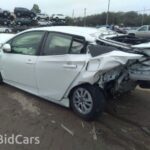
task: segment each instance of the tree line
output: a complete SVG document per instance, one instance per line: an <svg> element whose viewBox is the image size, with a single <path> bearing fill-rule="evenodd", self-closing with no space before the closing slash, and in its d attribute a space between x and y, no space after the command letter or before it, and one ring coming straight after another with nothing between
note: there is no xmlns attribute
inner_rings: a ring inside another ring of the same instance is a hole
<svg viewBox="0 0 150 150"><path fill-rule="evenodd" d="M123 25L127 27L128 26L133 27L137 26L146 25L150 24L150 15L146 14L140 14L136 12L132 11L128 12L109 12L109 19L108 24L111 25ZM106 18L107 14L106 12L102 12L104 13L87 16L86 18L81 17L73 18L68 17L68 24L75 25L83 26L86 22L86 26L97 26L106 25Z"/></svg>

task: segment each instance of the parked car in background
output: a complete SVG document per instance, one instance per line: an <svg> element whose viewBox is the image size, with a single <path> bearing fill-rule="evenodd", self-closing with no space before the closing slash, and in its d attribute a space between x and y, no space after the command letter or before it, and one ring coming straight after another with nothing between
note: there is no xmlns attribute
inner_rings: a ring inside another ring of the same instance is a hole
<svg viewBox="0 0 150 150"><path fill-rule="evenodd" d="M0 18L0 25L6 25L6 26L11 24L11 21L9 19L5 18Z"/></svg>
<svg viewBox="0 0 150 150"><path fill-rule="evenodd" d="M149 38L150 38L150 25L145 25L140 27L136 30L130 30L128 31L128 35L135 36L136 37Z"/></svg>
<svg viewBox="0 0 150 150"><path fill-rule="evenodd" d="M36 25L37 23L37 21L35 20L30 19L32 18L16 18L15 23L15 24L20 26L24 25L29 26Z"/></svg>
<svg viewBox="0 0 150 150"><path fill-rule="evenodd" d="M48 26L52 25L52 22L50 21L43 20L39 20L38 23L39 26Z"/></svg>
<svg viewBox="0 0 150 150"><path fill-rule="evenodd" d="M14 21L16 19L16 15L14 13L10 13L10 14L7 18L12 21Z"/></svg>
<svg viewBox="0 0 150 150"><path fill-rule="evenodd" d="M10 15L10 12L8 10L4 10L0 8L0 17L6 17Z"/></svg>
<svg viewBox="0 0 150 150"><path fill-rule="evenodd" d="M12 29L7 27L0 27L0 33L11 33L12 31Z"/></svg>
<svg viewBox="0 0 150 150"><path fill-rule="evenodd" d="M32 18L36 17L36 14L30 10L26 8L18 7L17 6L14 10L14 14L18 17L28 17Z"/></svg>
<svg viewBox="0 0 150 150"><path fill-rule="evenodd" d="M66 18L67 17L62 14L53 14L51 18L53 20L57 20L55 21L60 20L65 20Z"/></svg>
<svg viewBox="0 0 150 150"><path fill-rule="evenodd" d="M130 46L117 42L110 42L109 40L99 39L98 30L93 28L71 27L63 27L49 27L30 29L18 34L14 37L6 42L0 50L0 83L4 82L11 85L36 95L48 100L67 107L71 107L76 114L87 120L92 119L99 114L103 112L106 100L109 96L111 99L116 96L133 90L138 84L142 87L150 87L150 54L149 50L145 49L142 50L137 48L135 49Z"/></svg>
<svg viewBox="0 0 150 150"><path fill-rule="evenodd" d="M36 20L41 20L41 19L45 20L49 20L49 16L46 14L42 13L38 13L36 17L38 19Z"/></svg>

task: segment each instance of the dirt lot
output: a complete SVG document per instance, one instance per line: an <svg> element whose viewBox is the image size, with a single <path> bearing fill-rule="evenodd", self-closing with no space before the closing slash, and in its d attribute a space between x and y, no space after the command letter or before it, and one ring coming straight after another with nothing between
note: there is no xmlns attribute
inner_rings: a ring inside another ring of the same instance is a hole
<svg viewBox="0 0 150 150"><path fill-rule="evenodd" d="M33 136L40 136L40 145L0 145L0 150L150 150L150 91L142 90L138 89L132 93L124 96L117 101L113 105L113 111L106 112L97 120L93 122L89 123L82 120L76 116L73 112L68 109L59 106L16 89L7 85L0 86L0 133L1 135L5 134L9 135L14 134L21 134L28 137Z"/></svg>

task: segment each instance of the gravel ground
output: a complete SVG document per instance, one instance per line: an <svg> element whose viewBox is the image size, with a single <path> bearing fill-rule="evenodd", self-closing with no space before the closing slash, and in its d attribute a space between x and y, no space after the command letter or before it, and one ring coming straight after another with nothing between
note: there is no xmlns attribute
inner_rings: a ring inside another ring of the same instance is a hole
<svg viewBox="0 0 150 150"><path fill-rule="evenodd" d="M116 101L109 104L106 112L100 117L96 121L90 122L86 122L78 117L70 110L29 94L10 86L5 84L0 87L0 135L8 134L8 136L21 134L21 135L29 137L39 137L40 141L39 145L32 144L28 145L20 145L0 144L0 150L85 150L83 149L90 150L150 150L150 90L145 90L137 89L130 94L125 95L121 97Z"/></svg>

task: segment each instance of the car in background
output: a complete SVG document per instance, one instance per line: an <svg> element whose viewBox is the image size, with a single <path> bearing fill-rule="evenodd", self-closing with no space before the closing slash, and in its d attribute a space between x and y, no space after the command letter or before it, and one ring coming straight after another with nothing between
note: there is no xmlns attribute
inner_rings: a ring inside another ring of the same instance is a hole
<svg viewBox="0 0 150 150"><path fill-rule="evenodd" d="M10 13L8 10L4 10L0 8L0 17L7 17L11 14Z"/></svg>
<svg viewBox="0 0 150 150"><path fill-rule="evenodd" d="M12 29L7 27L0 27L0 33L11 33L12 31Z"/></svg>
<svg viewBox="0 0 150 150"><path fill-rule="evenodd" d="M53 14L51 18L53 20L57 20L55 21L60 20L65 20L66 18L67 17L62 14Z"/></svg>
<svg viewBox="0 0 150 150"><path fill-rule="evenodd" d="M130 30L128 31L128 35L134 36L137 37L146 38L150 38L150 25L144 25L135 30Z"/></svg>
<svg viewBox="0 0 150 150"><path fill-rule="evenodd" d="M12 21L14 21L16 19L16 15L14 13L10 13L10 15L6 18Z"/></svg>
<svg viewBox="0 0 150 150"><path fill-rule="evenodd" d="M102 113L104 110L106 99L115 97L118 95L131 91L136 88L137 85L148 87L150 88L150 54L149 50L143 49L144 50L135 49L130 46L126 46L121 43L115 42L109 42L109 40L100 39L98 35L98 30L93 28L73 27L64 26L62 27L46 27L30 29L18 34L4 43L0 50L0 83L6 83L38 96L66 107L71 107L73 111L85 120L89 120Z"/></svg>
<svg viewBox="0 0 150 150"><path fill-rule="evenodd" d="M37 23L37 21L35 20L30 19L32 18L16 18L15 20L15 24L20 26L24 25L29 26L36 25Z"/></svg>
<svg viewBox="0 0 150 150"><path fill-rule="evenodd" d="M38 23L39 26L48 26L52 25L52 22L50 21L43 20L39 20Z"/></svg>
<svg viewBox="0 0 150 150"><path fill-rule="evenodd" d="M9 19L5 18L0 18L0 25L4 25L7 26L11 24L11 21Z"/></svg>
<svg viewBox="0 0 150 150"><path fill-rule="evenodd" d="M14 14L18 17L28 17L32 18L36 17L36 14L32 11L26 8L20 7L16 7L14 10Z"/></svg>
<svg viewBox="0 0 150 150"><path fill-rule="evenodd" d="M38 19L36 20L41 20L41 19L45 20L49 20L49 16L47 14L43 13L38 13L36 17Z"/></svg>

